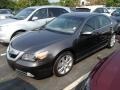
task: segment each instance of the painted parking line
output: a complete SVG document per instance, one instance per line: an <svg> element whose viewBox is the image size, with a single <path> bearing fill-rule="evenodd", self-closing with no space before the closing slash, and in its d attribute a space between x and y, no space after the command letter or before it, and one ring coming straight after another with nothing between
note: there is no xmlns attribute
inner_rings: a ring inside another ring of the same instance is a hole
<svg viewBox="0 0 120 90"><path fill-rule="evenodd" d="M69 85L62 90L71 90L76 87L76 86L87 78L90 72L87 73L79 78Z"/></svg>
<svg viewBox="0 0 120 90"><path fill-rule="evenodd" d="M7 54L5 53L1 54L0 55L1 56L5 56Z"/></svg>

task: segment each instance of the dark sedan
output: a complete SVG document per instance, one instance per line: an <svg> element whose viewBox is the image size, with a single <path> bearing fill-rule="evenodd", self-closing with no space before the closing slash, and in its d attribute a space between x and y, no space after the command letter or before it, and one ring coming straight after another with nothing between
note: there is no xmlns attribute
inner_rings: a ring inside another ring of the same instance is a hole
<svg viewBox="0 0 120 90"><path fill-rule="evenodd" d="M115 42L115 34L112 26L112 22L111 19L106 16L102 14L84 13L69 13L60 16L57 18L53 20L43 27L42 26L42 30L28 32L13 39L10 44L7 50L7 57L9 65L14 69L18 71L21 71L28 76L34 77L38 77L42 78L50 75L53 73L57 76L63 76L67 74L72 68L74 63L77 62L82 59L91 54L104 47L108 47L110 48L114 46Z"/></svg>

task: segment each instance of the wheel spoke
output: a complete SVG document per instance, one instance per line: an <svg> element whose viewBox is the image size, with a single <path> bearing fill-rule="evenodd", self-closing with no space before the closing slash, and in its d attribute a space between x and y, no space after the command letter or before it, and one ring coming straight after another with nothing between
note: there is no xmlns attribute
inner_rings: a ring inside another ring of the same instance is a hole
<svg viewBox="0 0 120 90"><path fill-rule="evenodd" d="M111 41L110 45L113 46L114 46L115 42L115 35L113 35L111 39Z"/></svg>
<svg viewBox="0 0 120 90"><path fill-rule="evenodd" d="M58 69L58 72L62 74L64 74L64 67L60 67L62 68Z"/></svg>
<svg viewBox="0 0 120 90"><path fill-rule="evenodd" d="M70 71L71 68L73 63L73 59L70 55L66 55L62 57L59 62L58 65L57 69L60 74L65 74Z"/></svg>

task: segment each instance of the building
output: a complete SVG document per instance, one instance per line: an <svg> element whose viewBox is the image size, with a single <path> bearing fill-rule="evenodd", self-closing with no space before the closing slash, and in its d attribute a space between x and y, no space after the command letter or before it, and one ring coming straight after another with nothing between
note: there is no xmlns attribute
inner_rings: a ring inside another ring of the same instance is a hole
<svg viewBox="0 0 120 90"><path fill-rule="evenodd" d="M80 0L80 5L83 6L91 4L89 3L91 2L89 2L86 0Z"/></svg>

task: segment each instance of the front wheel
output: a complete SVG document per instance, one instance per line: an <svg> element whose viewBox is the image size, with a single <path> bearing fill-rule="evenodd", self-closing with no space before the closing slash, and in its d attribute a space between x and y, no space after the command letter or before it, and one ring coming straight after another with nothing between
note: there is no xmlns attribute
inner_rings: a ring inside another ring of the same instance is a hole
<svg viewBox="0 0 120 90"><path fill-rule="evenodd" d="M109 41L108 42L108 48L110 48L114 47L114 46L116 42L116 35L114 34L112 35L111 36L111 37Z"/></svg>
<svg viewBox="0 0 120 90"><path fill-rule="evenodd" d="M56 61L54 65L53 70L54 74L59 77L63 76L70 72L73 66L73 63L74 61L72 53L68 52L65 52L60 55L59 56Z"/></svg>

